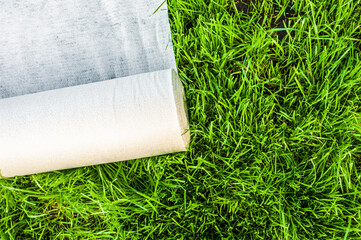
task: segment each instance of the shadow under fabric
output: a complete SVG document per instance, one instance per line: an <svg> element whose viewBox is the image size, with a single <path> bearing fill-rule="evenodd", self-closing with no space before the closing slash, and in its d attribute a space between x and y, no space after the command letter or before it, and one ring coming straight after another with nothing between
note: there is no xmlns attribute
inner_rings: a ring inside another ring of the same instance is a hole
<svg viewBox="0 0 361 240"><path fill-rule="evenodd" d="M185 151L189 143L188 123L185 108L183 87L177 75L166 3L161 0L45 0L0 1L0 169L2 177L9 177L139 158L182 151Z"/></svg>

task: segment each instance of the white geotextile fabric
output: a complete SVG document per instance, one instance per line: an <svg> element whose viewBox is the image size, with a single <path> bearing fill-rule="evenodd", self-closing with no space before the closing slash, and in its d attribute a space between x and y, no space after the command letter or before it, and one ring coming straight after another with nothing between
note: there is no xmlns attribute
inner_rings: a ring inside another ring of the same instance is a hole
<svg viewBox="0 0 361 240"><path fill-rule="evenodd" d="M144 157L186 150L189 140L189 133L184 134L188 125L185 111L183 89L175 71L176 67L171 38L166 2L157 0L0 0L0 167L1 175L7 177L90 165Z"/></svg>

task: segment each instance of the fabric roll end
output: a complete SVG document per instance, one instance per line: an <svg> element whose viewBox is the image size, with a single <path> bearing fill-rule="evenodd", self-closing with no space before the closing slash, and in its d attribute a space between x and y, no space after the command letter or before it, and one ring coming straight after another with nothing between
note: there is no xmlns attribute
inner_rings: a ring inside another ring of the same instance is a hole
<svg viewBox="0 0 361 240"><path fill-rule="evenodd" d="M184 150L185 152L188 148L190 143L190 141L189 118L188 113L185 94L183 85L177 73L174 69L171 69L172 79L172 83L175 100L176 107L179 125L180 130L180 134L181 134L184 146Z"/></svg>

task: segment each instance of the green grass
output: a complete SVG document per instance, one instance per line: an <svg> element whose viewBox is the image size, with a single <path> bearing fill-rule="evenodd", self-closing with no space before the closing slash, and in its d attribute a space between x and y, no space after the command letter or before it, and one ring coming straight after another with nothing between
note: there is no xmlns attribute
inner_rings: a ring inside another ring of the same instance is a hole
<svg viewBox="0 0 361 240"><path fill-rule="evenodd" d="M174 44L180 75L185 86L190 117L192 141L189 151L184 153L36 175L0 180L0 239L361 239L361 8L359 0L305 0L253 1L247 12L236 10L239 3L231 0L170 0L169 4ZM273 28L272 22L284 15L287 5L295 12L283 29ZM282 30L287 31L287 36L281 41L276 34Z"/></svg>

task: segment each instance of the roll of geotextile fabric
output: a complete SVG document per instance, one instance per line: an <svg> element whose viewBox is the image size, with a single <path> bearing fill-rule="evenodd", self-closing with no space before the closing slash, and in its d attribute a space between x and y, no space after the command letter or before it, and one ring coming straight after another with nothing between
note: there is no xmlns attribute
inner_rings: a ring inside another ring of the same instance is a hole
<svg viewBox="0 0 361 240"><path fill-rule="evenodd" d="M31 0L19 1L0 1L0 169L2 177L10 177L146 157L182 151L186 151L189 141L188 124L182 83L177 76L166 3L158 0L78 0Z"/></svg>

